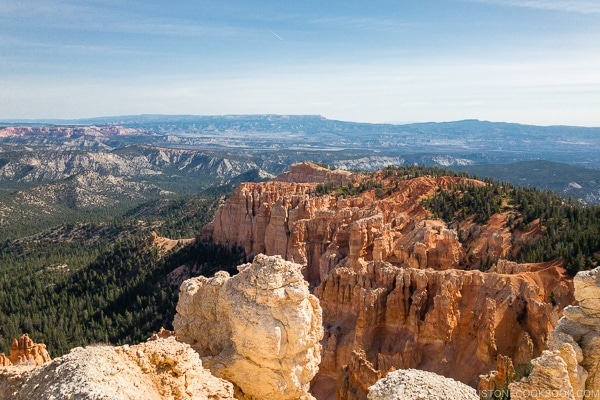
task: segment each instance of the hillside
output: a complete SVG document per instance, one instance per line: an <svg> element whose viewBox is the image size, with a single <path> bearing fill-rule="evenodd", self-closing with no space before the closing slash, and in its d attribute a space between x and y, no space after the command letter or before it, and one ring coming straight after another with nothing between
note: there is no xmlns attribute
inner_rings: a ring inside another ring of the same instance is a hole
<svg viewBox="0 0 600 400"><path fill-rule="evenodd" d="M573 303L571 274L597 265L600 248L600 208L565 202L559 197L547 192L477 180L436 168L412 167L388 168L371 173L354 173L303 163L265 183L241 183L225 201L196 199L152 201L132 209L110 223L72 224L50 229L38 235L3 243L0 334L6 351L7 339L27 331L36 342L45 342L54 357L74 346L101 341L116 344L138 342L172 321L179 284L189 276L211 275L223 267L233 273L237 264L260 253L274 254L307 266L302 270L322 308L325 334L321 365L312 389L327 396L336 390L341 397L364 398L367 388L391 369L419 367L475 386L478 376L494 368L497 355L509 356L521 371L546 347L544 339L555 326L564 306ZM184 231L192 234L212 218L195 241L174 241L160 236Z"/></svg>
<svg viewBox="0 0 600 400"><path fill-rule="evenodd" d="M505 164L459 166L451 167L457 171L463 171L481 177L488 177L501 182L509 182L519 186L527 186L556 192L566 197L570 196L581 199L586 202L592 204L600 203L600 170L579 167L572 165L540 160Z"/></svg>
<svg viewBox="0 0 600 400"><path fill-rule="evenodd" d="M117 217L103 217L90 222L64 223L17 240L6 240L0 244L0 352L7 352L12 337L26 331L36 340L45 342L53 357L63 354L74 346L97 342L126 343L142 340L172 320L178 284L192 272L209 274L217 268L225 268L240 261L236 253L207 244L190 242L203 225L211 219L218 202L216 198L189 197L185 199L153 201L142 204ZM176 246L172 251L165 253L164 241L159 240L153 231L177 240L169 242L169 247ZM169 277L170 271L187 264L190 269Z"/></svg>

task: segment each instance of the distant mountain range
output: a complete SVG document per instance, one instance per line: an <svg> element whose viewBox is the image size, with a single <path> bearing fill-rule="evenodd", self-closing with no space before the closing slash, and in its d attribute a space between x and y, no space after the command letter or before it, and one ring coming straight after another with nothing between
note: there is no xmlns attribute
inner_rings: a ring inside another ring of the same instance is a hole
<svg viewBox="0 0 600 400"><path fill-rule="evenodd" d="M370 155L403 156L407 162L420 161L417 155L428 155L433 161L437 157L447 157L445 162L432 161L431 164L451 165L460 164L504 163L540 159L573 164L600 169L600 162L596 156L600 151L600 128L592 128L565 126L538 126L470 120L440 123L420 123L400 125L358 123L330 120L320 116L246 115L206 116L176 115L140 115L136 116L122 116L69 120L52 120L6 121L0 125L11 126L27 124L41 126L47 124L69 126L116 126L144 133L145 138L119 139L119 142L142 142L174 147L182 147L207 150L229 150L251 152L271 150L320 151L369 150ZM121 138L123 130L117 130ZM454 159L463 160L457 163Z"/></svg>
<svg viewBox="0 0 600 400"><path fill-rule="evenodd" d="M391 165L410 165L439 166L512 183L552 190L567 196L575 196L588 203L600 203L600 129L562 126L545 127L471 120L443 123L426 123L402 125L357 123L331 120L318 116L247 115L211 116L188 116L141 115L96 118L77 120L0 121L0 230L25 227L29 224L48 226L59 218L77 218L97 211L128 207L147 200L197 194L226 194L241 181L261 181L280 173L296 162L309 161L349 170L375 170Z"/></svg>

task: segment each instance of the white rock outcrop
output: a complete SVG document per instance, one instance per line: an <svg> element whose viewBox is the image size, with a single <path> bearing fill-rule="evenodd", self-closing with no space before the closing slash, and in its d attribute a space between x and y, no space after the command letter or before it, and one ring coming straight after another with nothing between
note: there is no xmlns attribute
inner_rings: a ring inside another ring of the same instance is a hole
<svg viewBox="0 0 600 400"><path fill-rule="evenodd" d="M212 278L199 277L188 280L182 284L174 325L178 339L188 343L204 357L204 362L213 374L234 383L239 397L249 399L311 399L308 385L319 369L321 347L319 341L323 338L322 312L318 299L309 293L308 286L301 273L302 266L285 260L278 256L267 256L260 254L255 257L253 263L238 266L239 274L231 278L227 272L219 272Z"/></svg>
<svg viewBox="0 0 600 400"><path fill-rule="evenodd" d="M215 377L203 368L199 355L186 344L178 342L172 337L151 341L133 346L114 347L105 345L74 348L67 354L36 368L25 368L13 367L5 374L0 374L0 400L92 399L101 400L233 400L233 384Z"/></svg>
<svg viewBox="0 0 600 400"><path fill-rule="evenodd" d="M373 400L453 400L457 399L466 400L480 400L476 390L462 383L449 378L444 377L434 373L420 370L410 369L391 371L383 378L377 381L374 385L369 388L368 399Z"/></svg>

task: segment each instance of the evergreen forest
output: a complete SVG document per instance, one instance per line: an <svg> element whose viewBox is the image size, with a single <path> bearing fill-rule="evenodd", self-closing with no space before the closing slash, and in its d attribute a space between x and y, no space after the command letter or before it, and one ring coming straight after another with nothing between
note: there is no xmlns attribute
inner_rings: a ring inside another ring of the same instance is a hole
<svg viewBox="0 0 600 400"><path fill-rule="evenodd" d="M211 220L222 197L206 195L158 199L135 205L126 210L119 208L102 215L94 215L75 221L71 220L51 227L41 226L35 234L17 235L18 229L5 231L0 243L0 352L8 352L11 340L26 332L37 342L46 344L52 357L60 356L73 347L99 342L119 344L143 341L162 326L169 328L174 315L178 288L169 281L168 274L181 265L195 266L196 274L211 276L220 268L235 273L235 267L246 260L242 249L229 249L209 243L181 241L170 253L162 254L147 243L151 232L173 239L195 238L205 224ZM467 240L468 235L460 230L461 223L485 224L494 213L508 213L507 226L514 231L526 231L535 224L540 225L540 235L534 240L523 244L514 261L534 262L564 259L568 272L573 275L578 271L591 268L598 264L600 252L600 206L587 206L575 200L563 198L554 193L487 180L483 183L465 183L440 190L422 203L434 217L442 219L459 231L459 240ZM392 189L374 179L360 184L337 187L333 185L317 185L313 195L332 193L338 196L355 196L367 190L374 190L378 198L389 194ZM409 166L387 168L383 173L385 177L407 179L423 176L467 176L438 168Z"/></svg>
<svg viewBox="0 0 600 400"><path fill-rule="evenodd" d="M215 197L190 197L179 199L162 199L141 204L121 215L103 220L63 224L35 235L19 239L6 239L0 246L0 352L8 353L11 340L26 332L37 342L45 343L52 357L60 356L74 347L99 342L117 344L141 342L162 327L169 328L175 312L177 288L167 280L167 274L180 265L199 265L198 272L209 276L220 269L229 269L233 274L237 265L244 261L242 252L236 249L231 250L208 243L197 242L186 245L182 244L166 255L160 255L154 247L146 244L151 231L156 231L159 235L174 238L193 238L213 216L219 199Z"/></svg>

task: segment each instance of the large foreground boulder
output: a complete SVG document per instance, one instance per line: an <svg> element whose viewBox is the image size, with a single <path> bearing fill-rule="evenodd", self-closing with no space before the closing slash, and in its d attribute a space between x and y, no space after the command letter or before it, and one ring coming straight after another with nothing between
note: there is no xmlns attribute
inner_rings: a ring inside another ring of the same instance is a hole
<svg viewBox="0 0 600 400"><path fill-rule="evenodd" d="M321 346L319 342L323 336L321 308L318 299L309 293L308 286L301 272L301 265L286 261L277 255L269 257L261 254L256 256L253 263L240 266L238 275L231 277L225 272L218 272L214 278L197 277L182 283L174 326L178 339L188 343L204 357L205 364L215 375L235 383L238 397L249 399L310 399L309 386L319 367Z"/></svg>

